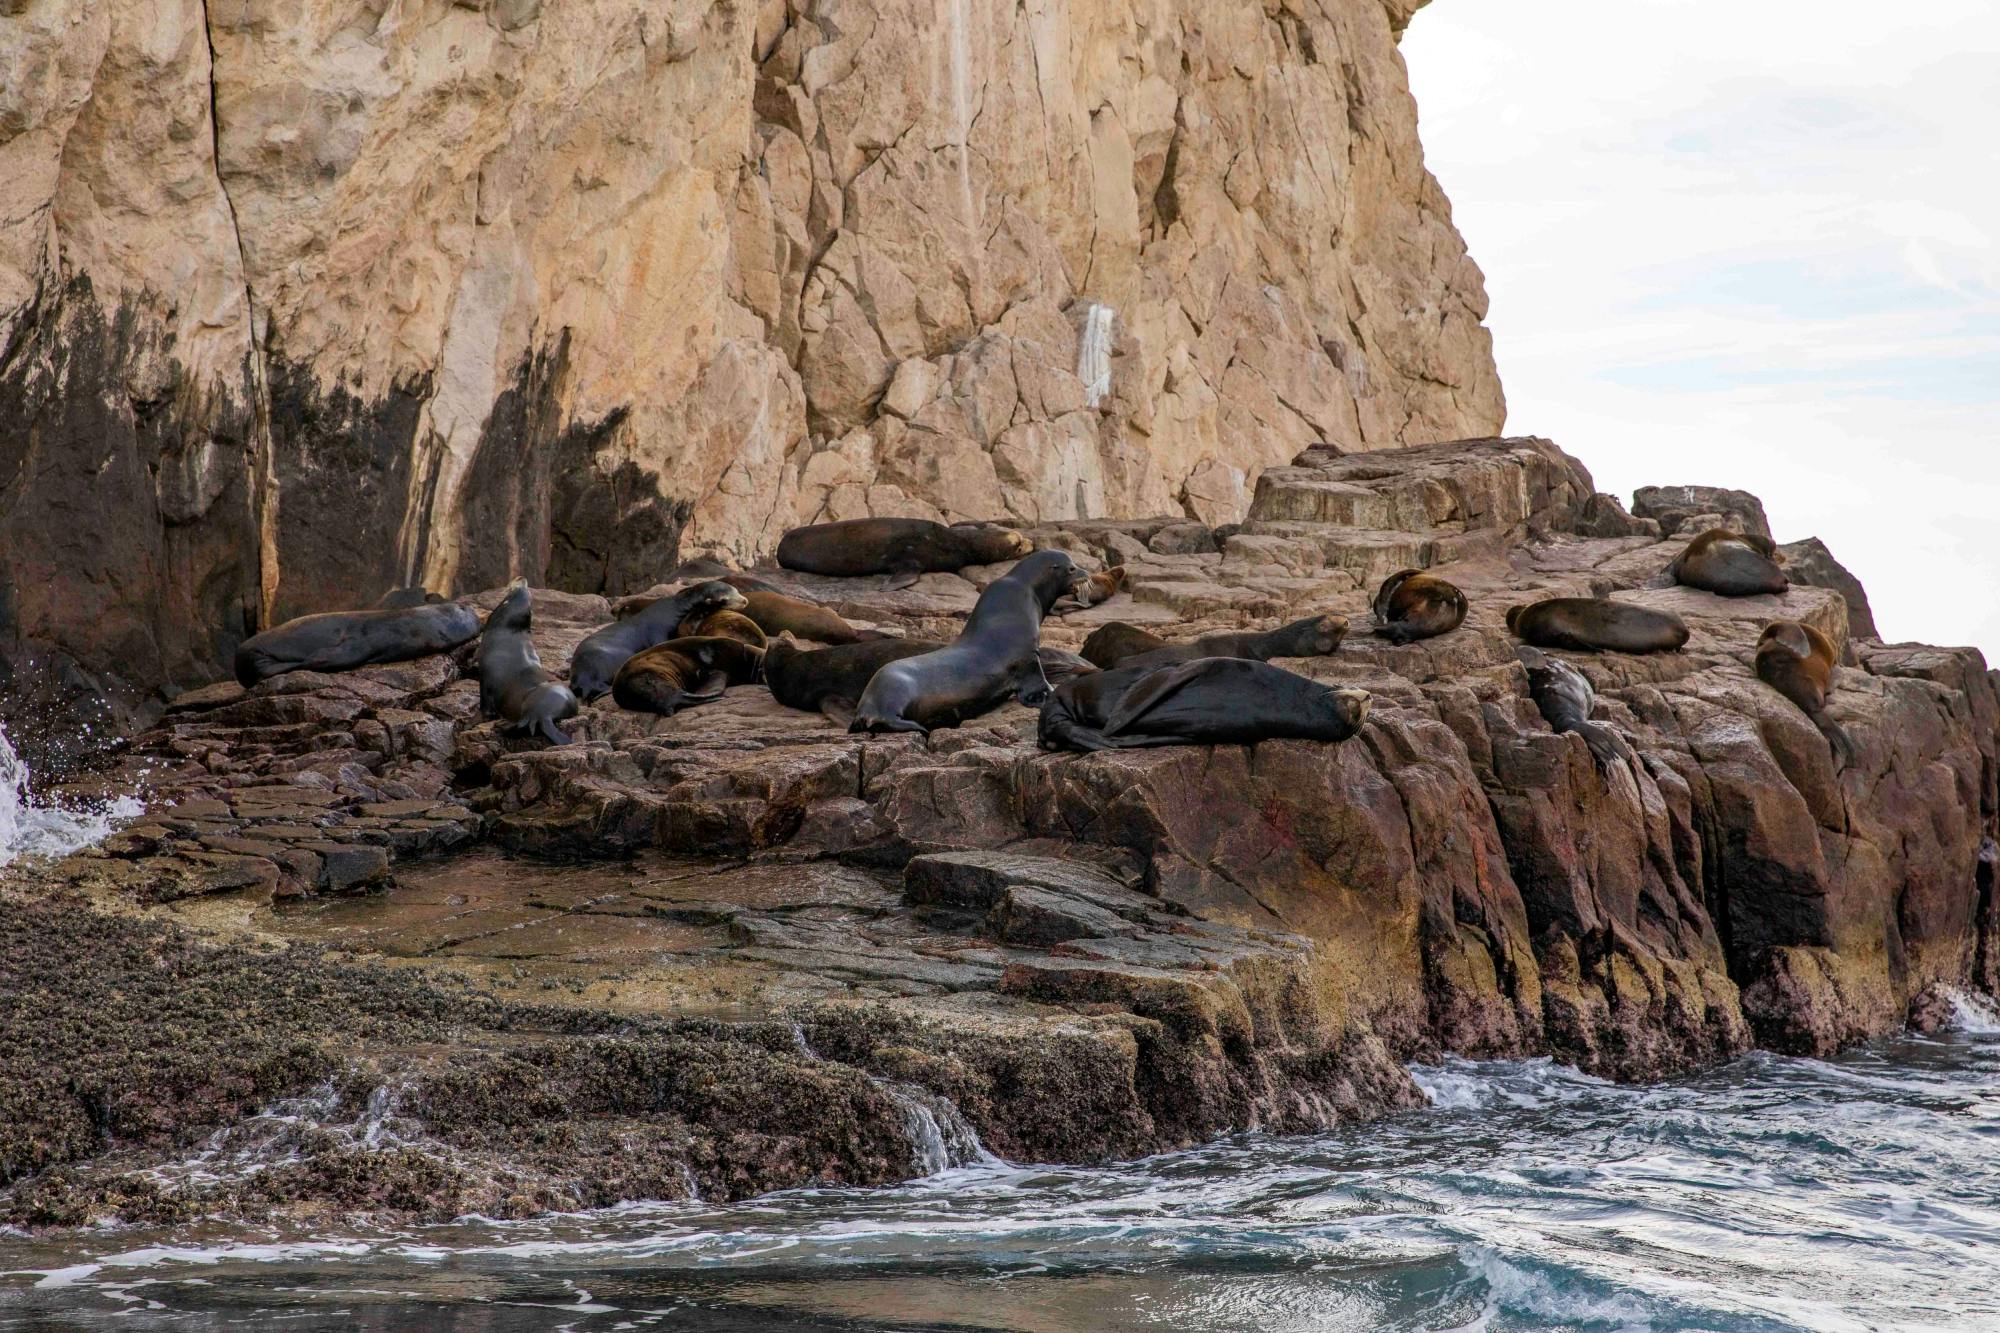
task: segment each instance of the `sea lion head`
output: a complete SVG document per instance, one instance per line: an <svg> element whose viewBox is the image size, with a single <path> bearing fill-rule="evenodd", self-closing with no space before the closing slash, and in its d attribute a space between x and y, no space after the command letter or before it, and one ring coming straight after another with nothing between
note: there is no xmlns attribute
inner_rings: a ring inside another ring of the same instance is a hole
<svg viewBox="0 0 2000 1333"><path fill-rule="evenodd" d="M999 524L983 522L952 524L954 531L963 534L973 559L969 563L981 564L1000 563L1024 558L1035 551L1034 543L1021 532Z"/></svg>
<svg viewBox="0 0 2000 1333"><path fill-rule="evenodd" d="M1760 638L1760 648L1767 644L1775 644L1794 657L1803 660L1811 656L1813 646L1804 627L1796 622L1778 621L1766 626Z"/></svg>
<svg viewBox="0 0 2000 1333"><path fill-rule="evenodd" d="M1516 604L1508 608L1505 615L1505 623L1510 632L1516 631L1518 621L1528 608L1526 604Z"/></svg>
<svg viewBox="0 0 2000 1333"><path fill-rule="evenodd" d="M1009 571L1008 578L1027 583L1035 590L1045 611L1058 597L1087 587L1090 576L1065 552L1058 550L1032 551Z"/></svg>
<svg viewBox="0 0 2000 1333"><path fill-rule="evenodd" d="M1316 618L1311 630L1309 643L1313 653L1317 655L1330 655L1338 649L1348 629L1348 621L1343 617L1335 615L1325 615Z"/></svg>
<svg viewBox="0 0 2000 1333"><path fill-rule="evenodd" d="M526 631L530 629L532 618L532 596L525 579L517 579L509 587L507 592L486 619L484 629L488 632L496 630Z"/></svg>
<svg viewBox="0 0 2000 1333"><path fill-rule="evenodd" d="M1371 697L1365 690L1342 688L1326 690L1321 697L1320 705L1343 734L1350 736L1359 731L1369 714L1371 706Z"/></svg>
<svg viewBox="0 0 2000 1333"><path fill-rule="evenodd" d="M689 591L690 601L682 622L722 610L740 610L749 604L743 592L717 579L694 585Z"/></svg>

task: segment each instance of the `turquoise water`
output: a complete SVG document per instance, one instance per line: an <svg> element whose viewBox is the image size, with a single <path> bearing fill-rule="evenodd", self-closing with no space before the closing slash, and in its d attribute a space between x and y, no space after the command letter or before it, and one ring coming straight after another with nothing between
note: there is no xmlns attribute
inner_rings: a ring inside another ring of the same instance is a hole
<svg viewBox="0 0 2000 1333"><path fill-rule="evenodd" d="M2000 1330L2000 1024L1968 1005L1964 1032L1886 1042L1827 1061L1756 1055L1699 1077L1644 1089L1614 1086L1544 1062L1452 1063L1417 1070L1434 1107L1342 1133L1293 1140L1254 1135L1110 1169L1015 1167L988 1160L889 1191L805 1190L733 1205L650 1205L529 1223L484 1223L306 1238L208 1228L174 1234L115 1229L57 1243L0 1234L0 1328L211 1327L386 1330L647 1329L1448 1330Z"/></svg>

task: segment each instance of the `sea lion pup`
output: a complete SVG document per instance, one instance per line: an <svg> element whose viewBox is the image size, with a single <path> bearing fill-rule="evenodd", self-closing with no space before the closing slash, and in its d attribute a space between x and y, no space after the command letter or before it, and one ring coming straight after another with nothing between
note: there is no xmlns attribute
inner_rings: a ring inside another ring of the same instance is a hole
<svg viewBox="0 0 2000 1333"><path fill-rule="evenodd" d="M925 572L954 572L968 565L992 564L1024 557L1034 549L1028 538L1015 530L991 523L964 523L948 526L928 520L903 518L867 518L818 524L789 530L780 541L775 557L783 568L818 574L849 577L879 574L905 575L910 581Z"/></svg>
<svg viewBox="0 0 2000 1333"><path fill-rule="evenodd" d="M862 694L850 731L919 731L953 725L998 706L1011 693L1025 705L1038 706L1048 697L1049 687L1037 651L1041 623L1056 599L1088 578L1065 552L1051 550L1032 553L982 591L961 633L949 647L887 664L877 671Z"/></svg>
<svg viewBox="0 0 2000 1333"><path fill-rule="evenodd" d="M613 700L624 709L670 716L684 708L720 697L728 686L753 683L757 679L764 651L731 637L711 636L676 638L635 653L618 670L612 685Z"/></svg>
<svg viewBox="0 0 2000 1333"><path fill-rule="evenodd" d="M480 634L479 614L470 606L454 601L412 607L324 613L295 618L245 639L235 650L233 668L237 681L247 688L277 675L299 670L338 672L373 664L404 661L453 650Z"/></svg>
<svg viewBox="0 0 2000 1333"><path fill-rule="evenodd" d="M1615 760L1632 758L1629 746L1610 726L1590 720L1595 693L1588 679L1574 667L1531 646L1522 646L1517 654L1526 670L1530 696L1553 732L1559 735L1573 732L1582 736L1600 770L1609 767Z"/></svg>
<svg viewBox="0 0 2000 1333"><path fill-rule="evenodd" d="M1755 670L1759 679L1786 697L1810 717L1818 718L1831 691L1838 653L1831 641L1821 631L1800 622L1780 620L1772 623L1763 630L1755 653Z"/></svg>
<svg viewBox="0 0 2000 1333"><path fill-rule="evenodd" d="M763 664L764 679L777 701L786 707L808 712L821 712L845 726L852 721L855 707L876 672L889 663L934 652L947 646L942 640L886 638L807 651L784 637L770 641Z"/></svg>
<svg viewBox="0 0 2000 1333"><path fill-rule="evenodd" d="M1073 605L1065 609L1086 609L1108 600L1121 590L1126 578L1126 568L1122 565L1117 565L1091 575L1085 584L1066 598Z"/></svg>
<svg viewBox="0 0 2000 1333"><path fill-rule="evenodd" d="M1390 576L1380 587L1371 606L1378 625L1374 634L1398 645L1443 634L1457 628L1467 615L1468 602L1462 591L1449 582L1415 569L1405 569Z"/></svg>
<svg viewBox="0 0 2000 1333"><path fill-rule="evenodd" d="M1783 557L1768 538L1752 534L1740 534L1724 529L1711 529L1696 536L1668 567L1668 575L1681 585L1731 597L1785 593L1789 583L1780 566Z"/></svg>
<svg viewBox="0 0 2000 1333"><path fill-rule="evenodd" d="M1234 658L1206 658L1155 669L1126 667L1082 677L1059 686L1042 709L1037 734L1043 748L1085 751L1204 744L1252 744L1265 739L1290 738L1338 742L1355 735L1368 715L1371 700L1365 691L1330 687L1262 661Z"/></svg>
<svg viewBox="0 0 2000 1333"><path fill-rule="evenodd" d="M658 600L630 616L598 630L579 643L571 658L569 685L581 700L592 701L610 690L618 668L635 653L675 638L683 621L721 609L739 610L747 605L745 595L721 581L701 582Z"/></svg>
<svg viewBox="0 0 2000 1333"><path fill-rule="evenodd" d="M1325 656L1335 652L1344 638L1348 621L1334 614L1303 618L1266 632L1235 631L1209 635L1185 642L1171 642L1117 621L1102 627L1087 639L1081 651L1085 659L1103 668L1131 666L1159 666L1205 658L1233 658L1262 661L1275 657Z"/></svg>
<svg viewBox="0 0 2000 1333"><path fill-rule="evenodd" d="M1690 637L1686 624L1675 614L1606 599L1567 597L1510 607L1505 615L1508 629L1522 640L1537 647L1589 651L1616 651L1638 654L1672 651L1682 648Z"/></svg>
<svg viewBox="0 0 2000 1333"><path fill-rule="evenodd" d="M683 621L676 636L680 639L702 637L720 637L734 639L761 653L768 645L768 637L760 626L745 613L724 609L697 614Z"/></svg>
<svg viewBox="0 0 2000 1333"><path fill-rule="evenodd" d="M503 734L539 735L555 744L567 744L571 739L555 725L577 713L580 705L572 691L543 668L530 636L532 614L531 595L524 581L517 581L486 619L474 660L480 687L480 706L485 717L501 719Z"/></svg>

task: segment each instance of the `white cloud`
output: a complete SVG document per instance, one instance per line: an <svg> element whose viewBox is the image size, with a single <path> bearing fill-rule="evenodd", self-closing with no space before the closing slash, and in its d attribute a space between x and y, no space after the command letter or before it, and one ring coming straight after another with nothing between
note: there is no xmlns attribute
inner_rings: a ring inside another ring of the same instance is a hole
<svg viewBox="0 0 2000 1333"><path fill-rule="evenodd" d="M1953 0L1897 9L1851 0L1626 0L1440 0L1419 14L1404 42L1428 156L1492 293L1491 324L1514 432L1550 435L1586 461L1606 490L1682 481L1741 486L1763 496L1781 540L1819 534L1867 585L1885 636L1976 643L2000 663L2000 366L2000 3Z"/></svg>

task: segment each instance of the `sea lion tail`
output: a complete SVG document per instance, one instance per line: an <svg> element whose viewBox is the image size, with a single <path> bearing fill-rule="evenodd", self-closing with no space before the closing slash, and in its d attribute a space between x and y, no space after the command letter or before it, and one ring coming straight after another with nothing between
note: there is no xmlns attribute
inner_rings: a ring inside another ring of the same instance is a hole
<svg viewBox="0 0 2000 1333"><path fill-rule="evenodd" d="M1822 716L1812 718L1816 727L1828 742L1833 752L1838 769L1851 766L1860 754L1859 747L1848 731L1837 722Z"/></svg>
<svg viewBox="0 0 2000 1333"><path fill-rule="evenodd" d="M1577 724L1574 729L1584 740L1600 770L1609 770L1615 763L1628 761L1633 758L1629 745L1614 729L1607 725L1592 721L1585 721Z"/></svg>
<svg viewBox="0 0 2000 1333"><path fill-rule="evenodd" d="M536 722L534 731L554 745L567 745L572 743L572 738L558 727L552 719L544 717Z"/></svg>

